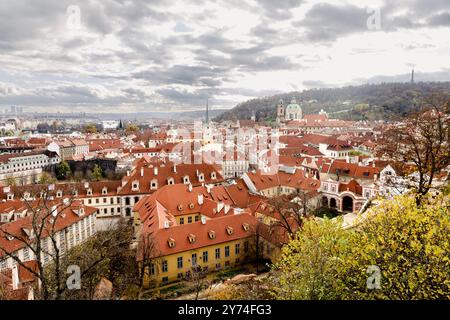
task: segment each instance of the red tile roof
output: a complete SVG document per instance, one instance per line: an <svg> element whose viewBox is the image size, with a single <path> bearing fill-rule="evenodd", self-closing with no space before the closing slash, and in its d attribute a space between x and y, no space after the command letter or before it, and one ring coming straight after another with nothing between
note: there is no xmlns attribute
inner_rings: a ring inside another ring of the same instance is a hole
<svg viewBox="0 0 450 320"><path fill-rule="evenodd" d="M193 250L212 245L251 237L254 233L254 231L257 221L255 217L247 213L230 215L207 220L205 225L199 222L174 226L166 229L159 229L153 232L151 237L158 245L158 255L163 256L174 254L189 250ZM137 261L142 260L142 246L138 246ZM144 236L147 234L148 230L144 227L142 230ZM215 237L211 238L208 233L214 231ZM169 239L175 244L171 248L168 243ZM189 235L195 239L192 243L189 241ZM227 228L232 231L231 235L227 232Z"/></svg>
<svg viewBox="0 0 450 320"><path fill-rule="evenodd" d="M12 253L24 247L25 245L23 241L17 239L29 239L24 230L32 229L33 215L28 215L28 216L6 224L0 225L0 249L0 259L4 254L3 250L9 253ZM78 202L74 202L68 207L61 202L57 206L58 214L54 226L54 231L62 230L82 219L97 212L97 208L82 205ZM53 225L50 221L54 218L52 214L48 216L48 211L44 210L42 214L42 218L45 219L46 223L49 223L49 228L45 227L43 231L44 236L49 234ZM84 215L79 215L74 212L82 206L84 209ZM8 239L8 235L13 235L15 238Z"/></svg>

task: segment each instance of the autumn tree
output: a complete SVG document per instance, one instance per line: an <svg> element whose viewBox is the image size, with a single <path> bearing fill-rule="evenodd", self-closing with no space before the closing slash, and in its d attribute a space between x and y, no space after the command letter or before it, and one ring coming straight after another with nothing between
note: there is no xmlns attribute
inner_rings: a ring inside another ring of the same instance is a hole
<svg viewBox="0 0 450 320"><path fill-rule="evenodd" d="M46 172L43 172L39 178L38 180L38 184L43 184L43 185L55 183L56 179L50 174Z"/></svg>
<svg viewBox="0 0 450 320"><path fill-rule="evenodd" d="M304 210L303 205L298 201L290 201L295 197L297 193L294 195L282 195L275 197L271 198L268 202L269 207L268 208L269 214L266 215L270 217L272 222L271 225L272 228L281 228L285 230L290 236L294 235L298 229L303 223L303 218L306 213Z"/></svg>
<svg viewBox="0 0 450 320"><path fill-rule="evenodd" d="M128 124L126 127L126 132L127 134L136 133L139 131L139 127L137 125L133 124Z"/></svg>
<svg viewBox="0 0 450 320"><path fill-rule="evenodd" d="M275 298L282 299L450 299L450 239L449 198L442 195L435 198L429 196L422 198L422 206L417 206L414 194L396 197L368 210L356 228L348 230L342 229L342 220L307 220L295 239L284 247L280 259L274 263L269 283ZM376 284L380 286L373 286L368 284Z"/></svg>
<svg viewBox="0 0 450 320"><path fill-rule="evenodd" d="M268 279L268 283L274 297L278 299L310 300L327 299L338 299L340 294L336 287L336 277L339 271L339 259L346 258L346 251L348 244L348 231L343 230L340 226L340 221L326 219L322 221L310 219L305 222L301 231L298 232L296 237L283 247L280 258L272 267L272 271L271 275Z"/></svg>
<svg viewBox="0 0 450 320"><path fill-rule="evenodd" d="M96 163L92 172L92 179L95 181L99 181L101 180L103 176L103 172L101 167L97 164Z"/></svg>
<svg viewBox="0 0 450 320"><path fill-rule="evenodd" d="M208 272L208 271L207 267L203 267L197 264L193 266L192 266L190 270L186 273L186 278L192 287L193 288L194 296L194 300L198 300L199 299L199 295L202 290L207 288L211 285L211 281L208 280L206 276Z"/></svg>
<svg viewBox="0 0 450 320"><path fill-rule="evenodd" d="M416 202L418 206L421 202L421 199L426 195L433 186L436 176L443 169L450 165L450 148L449 141L450 129L449 125L450 119L450 99L448 94L435 92L418 100L420 111L414 112L402 121L391 125L384 133L384 142L383 146L380 150L381 154L389 159L405 164L412 164L418 176L413 178L409 187L414 189L416 193Z"/></svg>
<svg viewBox="0 0 450 320"><path fill-rule="evenodd" d="M390 201L386 201L373 209L367 219L362 223L351 244L347 259L343 260L340 269L340 281L345 289L342 293L344 299L450 299L450 224L449 213L450 203L449 198L441 195L435 199L431 196L422 198L422 205L417 207L415 197L411 196L399 196ZM380 272L380 288L376 290L370 290L367 285L369 266L375 266Z"/></svg>
<svg viewBox="0 0 450 320"><path fill-rule="evenodd" d="M125 297L133 299L138 298L139 286L139 272L135 257L135 251L129 249L133 238L133 228L131 222L122 218L116 223L112 224L105 230L99 231L85 242L69 250L68 253L61 258L61 265L63 270L67 270L70 265L77 265L80 269L80 282L81 288L73 290L68 289L65 282L57 281L57 274L53 272L52 268L47 268L46 278L50 285L50 290L54 296L58 296L62 299L74 299L78 300L93 299L95 292L95 288L102 279L106 279L112 282L114 290L113 293L113 298L121 298Z"/></svg>
<svg viewBox="0 0 450 320"><path fill-rule="evenodd" d="M86 133L93 134L98 132L96 125L92 123L85 125L84 130Z"/></svg>
<svg viewBox="0 0 450 320"><path fill-rule="evenodd" d="M137 246L137 257L139 268L139 285L141 289L157 284L153 280L154 276L159 273L160 259L162 255L158 242L154 238L152 233L143 233L139 235Z"/></svg>
<svg viewBox="0 0 450 320"><path fill-rule="evenodd" d="M66 161L63 161L59 163L56 168L56 175L59 180L67 179L69 176L71 172L71 171L70 167Z"/></svg>
<svg viewBox="0 0 450 320"><path fill-rule="evenodd" d="M61 251L58 225L60 220L63 219L65 210L72 205L73 198L68 198L63 202L55 202L52 198L51 191L46 187L35 185L28 188L15 189L15 197L22 200L27 208L27 216L20 219L24 219L23 227L20 232L11 227L8 223L0 226L0 236L16 242L17 246L25 248L30 251L37 268L33 268L20 259L16 251L12 251L7 248L0 246L0 253L5 257L12 259L36 278L39 282L39 286L36 298L46 300L54 298L58 299L58 295L54 297L51 295L49 282L45 275L45 264L47 260L53 261L52 273L62 276L61 261ZM57 276L57 281L61 281L61 277Z"/></svg>

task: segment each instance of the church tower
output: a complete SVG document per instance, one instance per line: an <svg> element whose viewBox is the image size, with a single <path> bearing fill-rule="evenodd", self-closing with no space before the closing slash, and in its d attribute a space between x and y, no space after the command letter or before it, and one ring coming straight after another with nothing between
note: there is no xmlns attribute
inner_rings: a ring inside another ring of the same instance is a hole
<svg viewBox="0 0 450 320"><path fill-rule="evenodd" d="M276 108L276 120L278 124L279 124L285 120L285 109L283 104L283 100L281 99L280 99L278 104Z"/></svg>

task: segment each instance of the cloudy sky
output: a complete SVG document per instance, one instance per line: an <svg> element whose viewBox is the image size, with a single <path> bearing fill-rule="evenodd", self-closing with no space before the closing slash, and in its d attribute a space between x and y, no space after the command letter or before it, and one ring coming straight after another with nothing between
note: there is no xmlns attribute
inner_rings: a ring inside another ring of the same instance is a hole
<svg viewBox="0 0 450 320"><path fill-rule="evenodd" d="M148 111L191 110L204 108L206 97L214 108L229 108L250 98L303 89L385 81L407 81L411 67L415 66L417 80L450 81L450 0L323 1L305 0L201 0L189 1L151 0L42 0L38 1L18 0L1 0L0 5L0 109L13 105L24 106L26 110L56 111L123 112Z"/></svg>

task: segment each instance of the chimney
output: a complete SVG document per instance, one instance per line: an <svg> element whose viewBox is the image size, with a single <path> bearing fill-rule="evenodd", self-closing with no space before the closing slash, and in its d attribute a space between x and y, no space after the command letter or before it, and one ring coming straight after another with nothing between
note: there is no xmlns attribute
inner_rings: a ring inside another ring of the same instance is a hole
<svg viewBox="0 0 450 320"><path fill-rule="evenodd" d="M198 194L198 204L201 205L203 204L203 199L204 201L203 194Z"/></svg>
<svg viewBox="0 0 450 320"><path fill-rule="evenodd" d="M376 181L378 177L378 175L376 174L374 174L374 181Z"/></svg>
<svg viewBox="0 0 450 320"><path fill-rule="evenodd" d="M206 218L207 217L203 216L201 218L201 222L204 226L206 223Z"/></svg>
<svg viewBox="0 0 450 320"><path fill-rule="evenodd" d="M174 165L173 170L174 173L178 172L177 171L176 165Z"/></svg>
<svg viewBox="0 0 450 320"><path fill-rule="evenodd" d="M140 172L141 177L145 176L144 175L144 169L145 168L141 167Z"/></svg>
<svg viewBox="0 0 450 320"><path fill-rule="evenodd" d="M130 171L128 169L126 175L129 176L130 176Z"/></svg>
<svg viewBox="0 0 450 320"><path fill-rule="evenodd" d="M158 167L154 167L154 175L157 176L158 174Z"/></svg>
<svg viewBox="0 0 450 320"><path fill-rule="evenodd" d="M192 192L193 189L192 184L189 184L188 187L188 191L191 192Z"/></svg>
<svg viewBox="0 0 450 320"><path fill-rule="evenodd" d="M15 263L12 268L12 284L13 290L15 290L19 289L19 276L18 265Z"/></svg>
<svg viewBox="0 0 450 320"><path fill-rule="evenodd" d="M54 215L54 218L57 214L57 206L55 205L54 204L51 208L51 213L53 217Z"/></svg>

